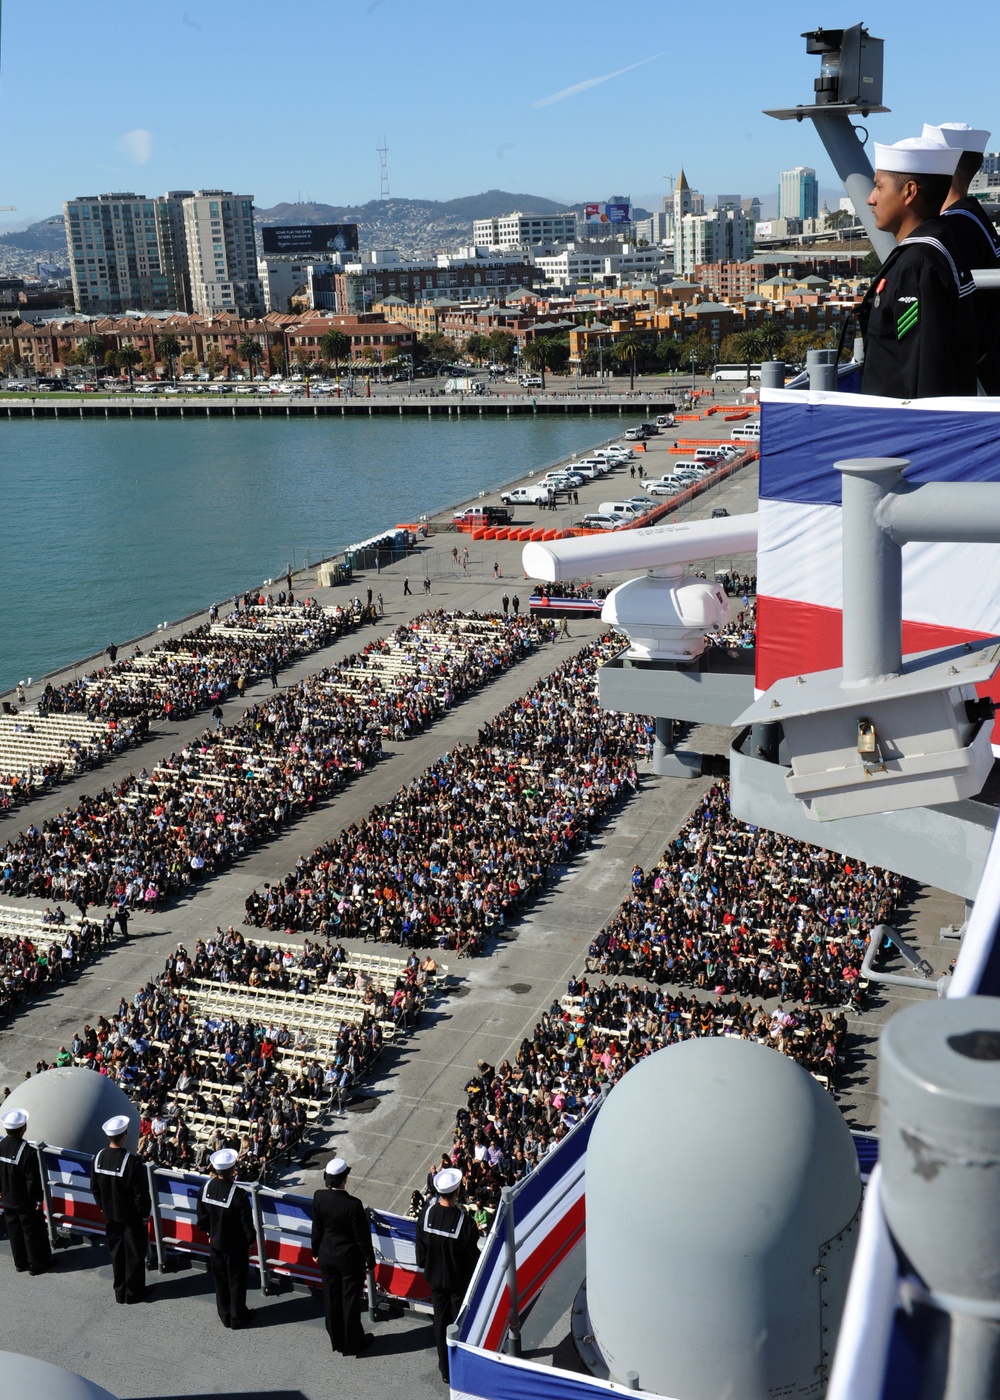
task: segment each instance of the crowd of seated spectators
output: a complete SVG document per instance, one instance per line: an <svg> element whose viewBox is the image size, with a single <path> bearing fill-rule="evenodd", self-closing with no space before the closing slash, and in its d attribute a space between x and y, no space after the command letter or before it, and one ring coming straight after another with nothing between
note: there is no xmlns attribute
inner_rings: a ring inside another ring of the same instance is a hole
<svg viewBox="0 0 1000 1400"><path fill-rule="evenodd" d="M34 930L0 935L0 1018L19 1012L27 1002L46 993L74 976L104 948L110 944L115 934L115 921L71 920L59 906L44 913L45 936Z"/></svg>
<svg viewBox="0 0 1000 1400"><path fill-rule="evenodd" d="M603 660L617 650L621 642L609 633L546 676L480 730L478 743L451 751L364 819L301 859L286 878L252 893L246 904L246 922L255 927L314 931L328 939L364 937L411 947L439 946L468 956L484 951L488 933L501 931L509 916L544 889L554 869L586 846L597 823L638 787L638 760L649 750L650 726L644 718L601 710L596 693L596 673Z"/></svg>
<svg viewBox="0 0 1000 1400"><path fill-rule="evenodd" d="M650 872L633 871L632 893L591 945L588 966L603 974L641 976L658 983L681 984L726 995L792 998L808 1005L839 1006L858 1002L860 969L873 926L892 922L902 886L901 876L736 820L730 811L728 784L720 781L707 793L656 866Z"/></svg>
<svg viewBox="0 0 1000 1400"><path fill-rule="evenodd" d="M631 892L591 948L586 971L570 979L564 999L552 1005L521 1044L513 1061L494 1067L483 1061L466 1087L467 1107L458 1112L448 1163L462 1167L470 1211L493 1212L503 1186L517 1184L581 1117L602 1091L648 1054L693 1037L728 1035L756 1041L794 1059L832 1091L843 1056L847 1022L844 1005L852 996L870 925L891 918L901 882L888 872L734 821L725 784L719 783L707 794L652 872L633 871ZM711 991L711 997L693 995L685 986Z"/></svg>
<svg viewBox="0 0 1000 1400"><path fill-rule="evenodd" d="M308 600L275 602L273 595L247 595L233 599L233 607L219 622L215 605L208 621L176 638L166 638L145 652L137 645L128 657L118 657L116 648L108 648L115 656L107 665L58 686L46 685L38 703L39 714L82 713L93 719L146 715L148 721L185 718L234 694L241 679L245 686L278 672L308 654L378 618L376 607L357 598L345 607L323 608Z"/></svg>
<svg viewBox="0 0 1000 1400"><path fill-rule="evenodd" d="M288 824L343 787L379 759L385 733L411 734L429 725L457 701L527 655L542 639L554 636L553 625L528 618L464 617L438 611L421 617L355 655L251 706L238 724L208 730L177 754L172 754L149 773L143 770L7 842L0 850L0 893L61 900L74 884L88 905L114 904L149 909L224 868L245 851L281 832Z"/></svg>
<svg viewBox="0 0 1000 1400"><path fill-rule="evenodd" d="M115 1013L84 1026L69 1045L70 1062L109 1076L128 1094L140 1111L139 1156L155 1165L203 1171L212 1152L225 1145L239 1151L241 1179L267 1176L295 1150L317 1114L343 1110L353 1088L369 1076L384 1042L383 1024L390 1021L402 1030L418 1023L426 981L434 975L415 956L388 987L366 974L360 983L342 948L322 950L307 943L298 954L252 942L232 926L197 941L191 953L181 944L169 955L161 976L139 988L131 1001L122 997ZM312 1031L296 1023L293 1008L284 1021L246 1016L244 1011L199 1013L192 990L199 979L231 987L268 987L305 994L321 986L354 986L365 1014L355 1023L341 1021L332 1048L317 1048Z"/></svg>

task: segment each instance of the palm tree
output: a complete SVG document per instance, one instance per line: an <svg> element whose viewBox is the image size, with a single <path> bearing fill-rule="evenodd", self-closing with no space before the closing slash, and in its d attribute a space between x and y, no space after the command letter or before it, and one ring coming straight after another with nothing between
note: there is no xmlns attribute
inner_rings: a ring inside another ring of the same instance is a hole
<svg viewBox="0 0 1000 1400"><path fill-rule="evenodd" d="M253 379L257 367L264 355L264 351L259 341L253 336L248 334L241 339L236 348L236 352L240 359L246 362L248 370L248 378Z"/></svg>
<svg viewBox="0 0 1000 1400"><path fill-rule="evenodd" d="M167 363L168 376L171 380L175 378L174 367L175 358L181 353L181 343L172 332L157 338L156 345L158 356Z"/></svg>
<svg viewBox="0 0 1000 1400"><path fill-rule="evenodd" d="M99 376L99 366L98 361L102 343L100 337L92 334L86 337L80 342L79 349L86 358L93 363L95 384Z"/></svg>
<svg viewBox="0 0 1000 1400"><path fill-rule="evenodd" d="M545 390L545 371L548 360L548 348L544 337L538 337L526 343L522 348L520 356L520 363L531 369L537 369L540 373L542 390Z"/></svg>
<svg viewBox="0 0 1000 1400"><path fill-rule="evenodd" d="M735 344L741 360L745 360L747 368L746 384L748 388L751 381L751 364L762 355L762 343L759 330L753 329L748 329L738 333L735 337Z"/></svg>
<svg viewBox="0 0 1000 1400"><path fill-rule="evenodd" d="M616 359L621 363L630 362L630 392L634 390L637 357L644 347L644 341L633 331L628 331L618 337L613 346L613 352Z"/></svg>
<svg viewBox="0 0 1000 1400"><path fill-rule="evenodd" d="M335 373L339 378L339 363L350 358L351 342L350 337L341 330L331 329L322 338L320 342L320 349L324 357L333 362Z"/></svg>
<svg viewBox="0 0 1000 1400"><path fill-rule="evenodd" d="M787 333L784 327L777 321L769 317L756 330L760 352L762 359L773 360L781 358L785 349L787 338Z"/></svg>
<svg viewBox="0 0 1000 1400"><path fill-rule="evenodd" d="M134 366L141 361L142 356L139 350L132 344L126 344L117 351L116 362L118 367L127 371L130 388L133 384L133 374Z"/></svg>

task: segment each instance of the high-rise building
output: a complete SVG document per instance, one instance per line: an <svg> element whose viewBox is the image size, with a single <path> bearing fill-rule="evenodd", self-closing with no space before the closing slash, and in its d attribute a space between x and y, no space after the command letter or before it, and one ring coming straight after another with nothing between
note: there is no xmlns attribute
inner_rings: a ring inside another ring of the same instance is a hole
<svg viewBox="0 0 1000 1400"><path fill-rule="evenodd" d="M236 194L222 190L199 190L183 199L184 229L191 288L192 310L207 316L223 310L235 311L242 316L261 315L264 310L264 290L258 271L254 224L253 196Z"/></svg>
<svg viewBox="0 0 1000 1400"><path fill-rule="evenodd" d="M184 274L186 259L183 240L179 234L182 191L151 198L131 192L114 192L100 195L80 197L64 204L64 217L75 304L80 313L117 315L129 310L188 310Z"/></svg>
<svg viewBox="0 0 1000 1400"><path fill-rule="evenodd" d="M818 195L818 184L815 169L799 166L791 170L781 172L779 182L778 217L789 219L814 219L818 217L819 200Z"/></svg>
<svg viewBox="0 0 1000 1400"><path fill-rule="evenodd" d="M689 278L698 264L745 261L753 251L754 230L739 207L729 207L706 214L685 214L675 232L675 270Z"/></svg>

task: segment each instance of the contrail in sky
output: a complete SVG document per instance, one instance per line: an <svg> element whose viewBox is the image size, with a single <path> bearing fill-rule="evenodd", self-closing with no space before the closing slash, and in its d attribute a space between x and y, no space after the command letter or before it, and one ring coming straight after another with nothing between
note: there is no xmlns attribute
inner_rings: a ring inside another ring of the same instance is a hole
<svg viewBox="0 0 1000 1400"><path fill-rule="evenodd" d="M645 59L601 76L590 78L570 86L543 98L533 103L533 107L538 108L549 106L618 77L664 56L662 52L653 55Z"/></svg>

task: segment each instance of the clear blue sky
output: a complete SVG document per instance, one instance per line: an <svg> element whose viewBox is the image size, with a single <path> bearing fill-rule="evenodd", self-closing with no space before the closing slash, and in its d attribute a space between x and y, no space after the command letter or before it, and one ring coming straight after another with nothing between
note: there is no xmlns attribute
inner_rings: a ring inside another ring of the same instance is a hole
<svg viewBox="0 0 1000 1400"><path fill-rule="evenodd" d="M990 148L1000 148L1000 106L994 69L1000 46L1000 6L955 0L943 10L922 0L849 6L827 0L811 10L785 0L749 6L745 0L538 3L534 0L355 0L293 0L3 0L1 204L16 204L19 213L0 215L6 229L60 211L63 199L120 188L151 194L182 187L223 187L253 194L260 207L305 196L335 204L362 202L379 196L380 174L376 147L386 133L391 194L446 199L495 187L576 202L625 194L650 207L683 164L692 187L711 197L720 192L758 195L773 204L779 171L799 163L816 167L823 192L835 193L835 180L811 126L766 119L760 109L809 101L819 62L805 55L802 29L864 23L886 42L885 100L893 115L869 119L872 135L888 141L919 131L922 121L966 120L997 132Z"/></svg>

